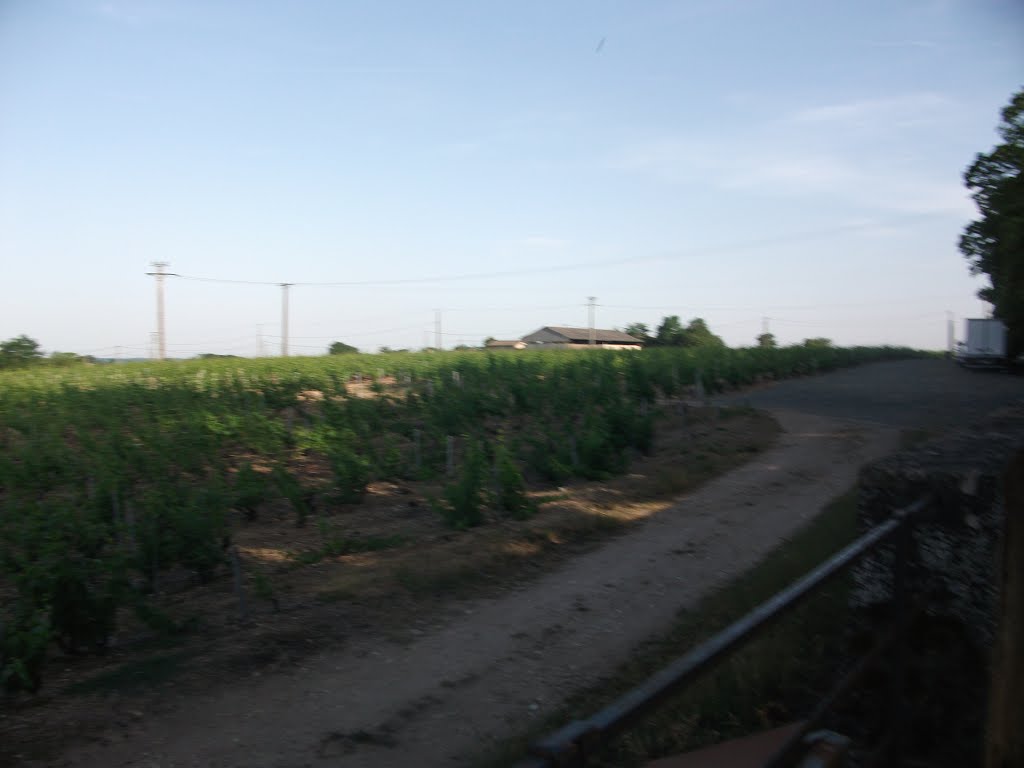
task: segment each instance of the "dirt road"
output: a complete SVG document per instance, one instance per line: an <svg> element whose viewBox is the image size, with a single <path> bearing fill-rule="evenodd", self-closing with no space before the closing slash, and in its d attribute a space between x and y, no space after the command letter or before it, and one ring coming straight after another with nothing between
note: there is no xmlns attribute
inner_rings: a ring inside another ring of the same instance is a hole
<svg viewBox="0 0 1024 768"><path fill-rule="evenodd" d="M937 382L950 371L927 362L875 366L777 385L748 395L756 406L781 402L803 409L775 411L786 432L776 446L744 467L702 487L628 535L622 536L497 600L459 601L429 629L412 631L406 641L355 640L343 651L312 658L290 673L251 678L207 696L167 703L169 711L156 715L140 713L134 722L67 753L58 766L247 766L285 768L304 766L453 766L559 702L566 693L594 682L711 589L753 564L852 483L861 464L896 448L899 429L876 422L888 420L903 428L962 420L971 414L949 404L983 390L986 406L1023 395L1020 380L974 377L934 384L935 399L921 395L920 378ZM878 381L889 381L889 392L877 392Z"/></svg>

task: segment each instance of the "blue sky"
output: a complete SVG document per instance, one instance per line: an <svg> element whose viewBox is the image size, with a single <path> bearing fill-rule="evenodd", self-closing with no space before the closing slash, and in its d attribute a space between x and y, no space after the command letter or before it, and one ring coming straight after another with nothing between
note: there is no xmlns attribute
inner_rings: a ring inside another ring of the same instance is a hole
<svg viewBox="0 0 1024 768"><path fill-rule="evenodd" d="M435 308L441 308L445 346L523 335L545 324L587 324L586 296L597 296L599 327L700 316L732 345L752 344L765 318L783 344L823 335L843 344L893 343L940 349L946 342L946 311L960 318L986 313L955 242L975 210L960 182L964 167L995 143L999 110L1024 82L1024 6L1015 0L829 3L807 1L579 2L197 1L3 0L0 14L0 339L26 332L49 350L144 356L156 324L151 261L164 260L180 275L274 283L351 283L291 288L291 350L313 354L339 339L368 350L433 343ZM281 290L275 286L167 279L167 343L174 357L206 352L252 354L279 348Z"/></svg>

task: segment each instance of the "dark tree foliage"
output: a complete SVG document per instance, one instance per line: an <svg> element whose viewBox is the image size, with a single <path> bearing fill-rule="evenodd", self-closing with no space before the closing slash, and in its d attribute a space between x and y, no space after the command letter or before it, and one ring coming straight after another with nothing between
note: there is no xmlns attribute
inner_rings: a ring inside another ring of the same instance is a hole
<svg viewBox="0 0 1024 768"><path fill-rule="evenodd" d="M12 368L27 365L41 359L43 355L38 342L25 335L21 335L0 343L0 368Z"/></svg>
<svg viewBox="0 0 1024 768"><path fill-rule="evenodd" d="M987 153L979 154L963 176L982 216L965 227L958 246L969 263L972 274L986 274L991 283L979 291L979 297L993 305L995 316L1006 322L1009 332L1010 354L1014 355L1024 349L1024 171L1024 89L1012 96L1009 104L1002 111L1002 122L997 129L1003 141Z"/></svg>
<svg viewBox="0 0 1024 768"><path fill-rule="evenodd" d="M640 322L635 322L626 326L623 330L623 332L649 345L654 339L647 324Z"/></svg>
<svg viewBox="0 0 1024 768"><path fill-rule="evenodd" d="M830 339L822 337L817 337L813 338L804 339L803 346L809 348L824 349L832 346L832 342Z"/></svg>
<svg viewBox="0 0 1024 768"><path fill-rule="evenodd" d="M335 341L328 347L328 353L332 355L347 354L354 354L359 352L358 348L339 341Z"/></svg>
<svg viewBox="0 0 1024 768"><path fill-rule="evenodd" d="M662 319L650 344L654 346L671 347L725 347L724 341L719 337L711 332L703 318L695 318L685 327L678 316L668 316ZM635 324L628 327L626 332L630 333L629 328L643 324Z"/></svg>

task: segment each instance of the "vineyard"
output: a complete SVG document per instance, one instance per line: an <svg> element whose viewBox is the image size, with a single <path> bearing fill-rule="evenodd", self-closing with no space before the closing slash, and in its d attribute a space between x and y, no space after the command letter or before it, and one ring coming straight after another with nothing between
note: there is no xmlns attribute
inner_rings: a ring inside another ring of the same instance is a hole
<svg viewBox="0 0 1024 768"><path fill-rule="evenodd" d="M620 475L651 449L668 403L765 381L913 354L901 348L796 347L780 349L653 349L638 353L587 352L430 353L253 360L216 360L21 370L0 375L0 676L6 690L38 689L48 657L102 651L125 621L163 633L178 626L161 599L173 584L197 587L214 582L240 582L239 541L248 528L273 521L282 540L314 529L320 545L294 551L289 568L360 552L415 546L414 537L400 529L386 536L363 536L337 528L342 511L358 509L374 483L422 484L431 491L419 514L441 522L452 534L534 516L545 498L537 494L575 480L605 481ZM271 592L256 572L247 579L254 594Z"/></svg>

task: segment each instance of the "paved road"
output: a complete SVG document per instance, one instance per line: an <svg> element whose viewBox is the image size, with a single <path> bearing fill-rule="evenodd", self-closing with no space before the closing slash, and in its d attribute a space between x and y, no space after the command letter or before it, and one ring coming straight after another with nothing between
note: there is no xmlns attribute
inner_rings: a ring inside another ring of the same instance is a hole
<svg viewBox="0 0 1024 768"><path fill-rule="evenodd" d="M929 359L877 363L843 370L820 376L789 380L743 392L720 397L715 401L725 404L746 403L761 409L794 411L833 418L856 419L901 428L923 428L935 430L964 427L995 409L1024 399L1024 377L995 372L964 370L950 361Z"/></svg>

